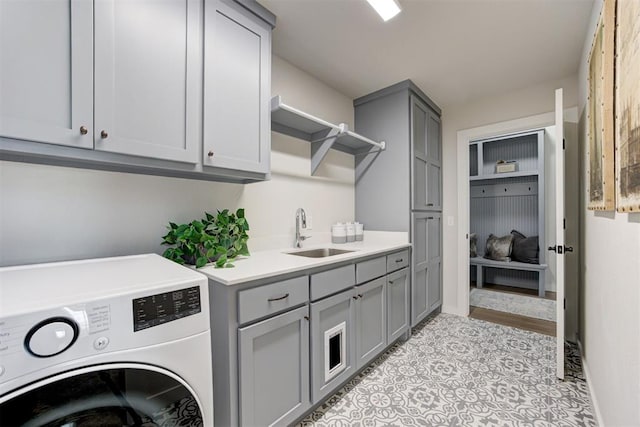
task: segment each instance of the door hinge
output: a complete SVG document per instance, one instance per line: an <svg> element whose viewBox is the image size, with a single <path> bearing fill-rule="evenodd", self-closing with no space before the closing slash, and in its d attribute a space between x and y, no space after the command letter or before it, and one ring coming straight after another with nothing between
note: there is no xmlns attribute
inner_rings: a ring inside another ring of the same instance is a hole
<svg viewBox="0 0 640 427"><path fill-rule="evenodd" d="M566 310L566 299L567 298L563 299L563 309Z"/></svg>
<svg viewBox="0 0 640 427"><path fill-rule="evenodd" d="M566 141L563 137L563 151L565 149L566 145Z"/></svg>

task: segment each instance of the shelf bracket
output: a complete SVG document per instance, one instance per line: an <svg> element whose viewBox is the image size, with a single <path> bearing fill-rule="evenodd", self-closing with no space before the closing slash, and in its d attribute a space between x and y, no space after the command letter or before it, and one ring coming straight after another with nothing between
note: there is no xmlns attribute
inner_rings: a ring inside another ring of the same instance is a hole
<svg viewBox="0 0 640 427"><path fill-rule="evenodd" d="M315 175L316 172L323 159L324 159L336 140L343 131L341 127L339 128L332 128L323 136L311 142L311 176Z"/></svg>

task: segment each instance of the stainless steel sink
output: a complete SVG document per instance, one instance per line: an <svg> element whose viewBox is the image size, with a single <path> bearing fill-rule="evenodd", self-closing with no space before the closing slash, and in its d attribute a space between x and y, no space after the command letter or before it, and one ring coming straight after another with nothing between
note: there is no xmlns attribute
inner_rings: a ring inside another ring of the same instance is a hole
<svg viewBox="0 0 640 427"><path fill-rule="evenodd" d="M353 252L353 250L346 250L330 248L318 248L314 249L294 252L287 252L287 254L306 257L315 258L320 258L332 256L342 254Z"/></svg>

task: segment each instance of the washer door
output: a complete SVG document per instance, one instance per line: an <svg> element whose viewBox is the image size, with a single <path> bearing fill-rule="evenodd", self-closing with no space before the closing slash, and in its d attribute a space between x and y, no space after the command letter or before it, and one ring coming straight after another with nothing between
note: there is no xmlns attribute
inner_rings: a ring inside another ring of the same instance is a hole
<svg viewBox="0 0 640 427"><path fill-rule="evenodd" d="M63 427L106 426L202 426L202 415L197 399L188 385L173 373L153 366L129 364L114 364L97 366L71 371L45 379L13 392L0 398L0 418L3 426L58 426Z"/></svg>

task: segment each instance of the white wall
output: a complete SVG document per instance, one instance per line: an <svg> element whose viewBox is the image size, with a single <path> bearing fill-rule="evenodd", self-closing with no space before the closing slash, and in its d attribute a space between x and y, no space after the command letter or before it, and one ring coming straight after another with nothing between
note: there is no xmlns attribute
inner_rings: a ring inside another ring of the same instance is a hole
<svg viewBox="0 0 640 427"><path fill-rule="evenodd" d="M596 0L592 14L590 27L585 41L579 74L579 98L581 154L581 230L583 245L583 253L581 275L581 313L580 320L581 338L588 381L601 426L640 426L640 214L624 214L613 212L596 212L587 210L588 196L586 185L588 181L587 169L588 155L586 107L587 99L587 61L596 24L602 5L602 0Z"/></svg>
<svg viewBox="0 0 640 427"><path fill-rule="evenodd" d="M465 315L469 307L458 291L459 272L467 270L461 270L458 258L459 250L467 250L467 248L459 248L457 231L459 218L458 205L458 160L457 133L462 130L480 127L486 125L522 119L522 123L531 122L525 118L553 111L555 89L562 87L564 91L564 106L569 107L577 105L577 77L573 75L556 81L551 81L506 94L476 101L470 104L443 106L443 214L444 218L443 243L443 311Z"/></svg>
<svg viewBox="0 0 640 427"><path fill-rule="evenodd" d="M244 207L251 226L250 250L273 245L289 245L293 242L295 209L302 206L313 218L313 230L328 232L332 222L354 220L354 156L331 150L315 178L310 176L310 144L272 132L272 179L266 182L244 185L220 183L9 162L0 162L0 266L162 251L161 238L169 221L185 222L202 217L204 212L219 209ZM281 94L286 103L331 121L353 123L353 101L274 55L272 74L272 94Z"/></svg>

